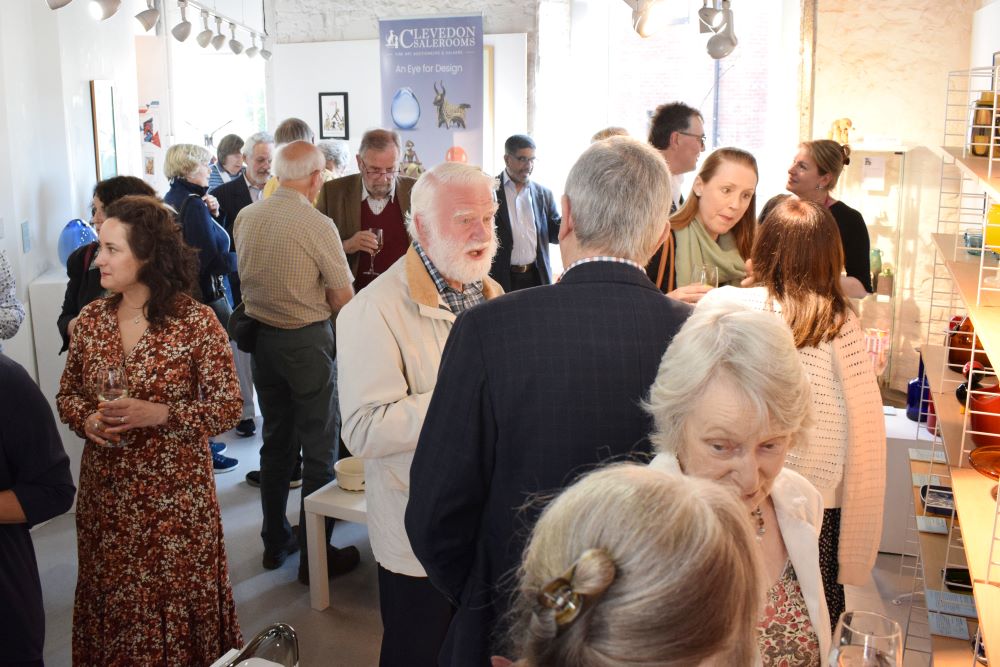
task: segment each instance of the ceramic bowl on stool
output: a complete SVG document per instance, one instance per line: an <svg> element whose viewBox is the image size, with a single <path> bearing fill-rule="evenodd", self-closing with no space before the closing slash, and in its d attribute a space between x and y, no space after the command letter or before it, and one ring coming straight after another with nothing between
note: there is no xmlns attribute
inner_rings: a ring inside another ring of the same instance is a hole
<svg viewBox="0 0 1000 667"><path fill-rule="evenodd" d="M335 466L336 478L340 488L347 491L355 491L359 492L365 490L364 469L364 463L362 459L354 457L349 457L336 462Z"/></svg>

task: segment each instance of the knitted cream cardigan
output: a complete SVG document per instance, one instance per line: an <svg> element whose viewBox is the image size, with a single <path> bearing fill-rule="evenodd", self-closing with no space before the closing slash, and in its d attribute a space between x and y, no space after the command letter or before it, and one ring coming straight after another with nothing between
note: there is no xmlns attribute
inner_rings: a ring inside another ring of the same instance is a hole
<svg viewBox="0 0 1000 667"><path fill-rule="evenodd" d="M850 310L841 331L832 342L800 349L800 359L811 380L813 417L814 423L806 443L789 452L786 465L808 479L820 491L826 508L842 508L838 556L839 570L838 583L862 586L867 580L875 561L881 536L885 483L885 429L881 398L873 368L867 354L859 319ZM698 305L722 301L737 302L755 310L773 312L780 317L780 304L770 301L766 287L746 288L726 287L710 291Z"/></svg>

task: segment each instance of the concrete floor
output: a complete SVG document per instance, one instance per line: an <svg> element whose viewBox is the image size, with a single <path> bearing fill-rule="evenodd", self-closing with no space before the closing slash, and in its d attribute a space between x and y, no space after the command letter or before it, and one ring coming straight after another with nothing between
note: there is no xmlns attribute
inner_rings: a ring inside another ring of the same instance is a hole
<svg viewBox="0 0 1000 667"><path fill-rule="evenodd" d="M323 612L312 611L309 604L308 588L297 581L298 555L291 556L279 570L267 571L261 567L262 547L260 537L261 510L258 490L245 483L245 473L258 467L260 442L259 427L257 436L243 439L230 432L221 438L229 444L226 455L239 459L236 471L216 475L216 479L237 612L244 638L248 640L271 622L284 622L292 626L299 636L300 662L302 666L360 667L377 664L381 639L381 626L378 609L376 569L365 526L338 522L334 531L333 543L338 546L355 545L361 550L361 564L354 572L331 581L331 606ZM70 666L72 611L77 572L75 516L64 514L32 532L41 576L46 613L45 663L49 667ZM300 492L292 489L288 502L290 521L297 521Z"/></svg>
<svg viewBox="0 0 1000 667"><path fill-rule="evenodd" d="M363 667L377 664L381 637L375 565L365 526L338 522L332 542L339 546L355 544L362 553L361 565L354 572L331 581L331 607L321 613L310 609L308 589L297 581L298 556L293 556L278 570L268 571L261 568L260 509L258 489L246 485L244 474L258 467L259 434L246 440L231 433L221 438L229 444L227 454L241 461L235 471L216 476L237 611L243 633L247 640L266 625L278 621L290 624L299 634L300 666ZM42 581L46 613L45 662L50 667L70 666L72 610L77 568L74 515L64 515L34 530L33 535ZM905 629L910 606L892 604L893 598L911 590L912 575L900 574L900 556L880 554L870 583L863 587L847 587L847 608L878 611L897 619ZM930 659L925 653L907 651L905 667L927 667ZM289 520L296 520L300 493L294 489L289 497ZM918 639L911 647L922 648Z"/></svg>

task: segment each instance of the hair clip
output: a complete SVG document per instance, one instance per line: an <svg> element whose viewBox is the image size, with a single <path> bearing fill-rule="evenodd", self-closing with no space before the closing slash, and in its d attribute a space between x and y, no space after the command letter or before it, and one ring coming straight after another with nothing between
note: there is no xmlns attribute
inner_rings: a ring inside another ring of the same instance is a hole
<svg viewBox="0 0 1000 667"><path fill-rule="evenodd" d="M563 576L552 580L542 588L538 595L538 602L546 607L555 611L555 618L557 626L562 627L568 625L578 617L583 605L583 596L572 589L571 581L575 570L575 566Z"/></svg>

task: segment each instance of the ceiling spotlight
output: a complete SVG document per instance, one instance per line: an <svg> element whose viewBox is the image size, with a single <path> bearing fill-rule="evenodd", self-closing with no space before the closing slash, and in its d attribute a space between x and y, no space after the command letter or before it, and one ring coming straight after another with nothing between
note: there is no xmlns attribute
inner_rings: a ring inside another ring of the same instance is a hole
<svg viewBox="0 0 1000 667"><path fill-rule="evenodd" d="M220 50L224 44L226 40L225 36L221 33L222 21L221 17L216 17L217 31L214 37L211 38L211 44L216 50Z"/></svg>
<svg viewBox="0 0 1000 667"><path fill-rule="evenodd" d="M703 0L703 8L698 11L700 33L713 33L717 32L723 27L724 19L722 11L713 7L709 7L710 0Z"/></svg>
<svg viewBox="0 0 1000 667"><path fill-rule="evenodd" d="M733 15L730 5L730 0L723 0L722 5L723 24L719 30L708 40L707 49L709 55L714 59L718 60L730 55L737 45L738 41L735 35L733 21Z"/></svg>
<svg viewBox="0 0 1000 667"><path fill-rule="evenodd" d="M96 20L105 20L113 16L118 10L121 4L121 0L91 0L89 7L90 15Z"/></svg>
<svg viewBox="0 0 1000 667"><path fill-rule="evenodd" d="M192 29L192 25L186 18L186 8L187 4L186 0L179 0L179 7L182 19L171 31L173 35L177 40L182 42L186 40L190 34Z"/></svg>
<svg viewBox="0 0 1000 667"><path fill-rule="evenodd" d="M273 54L266 48L266 41L264 36L262 36L262 41L261 48L258 54L265 60L269 60Z"/></svg>
<svg viewBox="0 0 1000 667"><path fill-rule="evenodd" d="M250 58L254 58L258 53L259 49L256 45L256 33L251 33L252 46L245 51L246 56Z"/></svg>
<svg viewBox="0 0 1000 667"><path fill-rule="evenodd" d="M214 34L208 25L209 15L206 10L202 10L201 15L203 22L204 30L199 33L196 37L197 44L203 48L208 46Z"/></svg>
<svg viewBox="0 0 1000 667"><path fill-rule="evenodd" d="M156 24L159 19L160 13L157 9L154 8L154 0L146 0L148 8L135 15L135 17L140 23L146 32L150 31Z"/></svg>
<svg viewBox="0 0 1000 667"><path fill-rule="evenodd" d="M635 4L629 3L633 8L632 19L633 27L640 37L645 38L650 36L662 28L668 18L667 12L662 0L636 0Z"/></svg>
<svg viewBox="0 0 1000 667"><path fill-rule="evenodd" d="M243 44L235 38L235 23L230 22L231 37L229 45L233 53L237 55L243 51Z"/></svg>
<svg viewBox="0 0 1000 667"><path fill-rule="evenodd" d="M47 0L47 3L50 9L53 10L59 9L69 4L73 0Z"/></svg>

